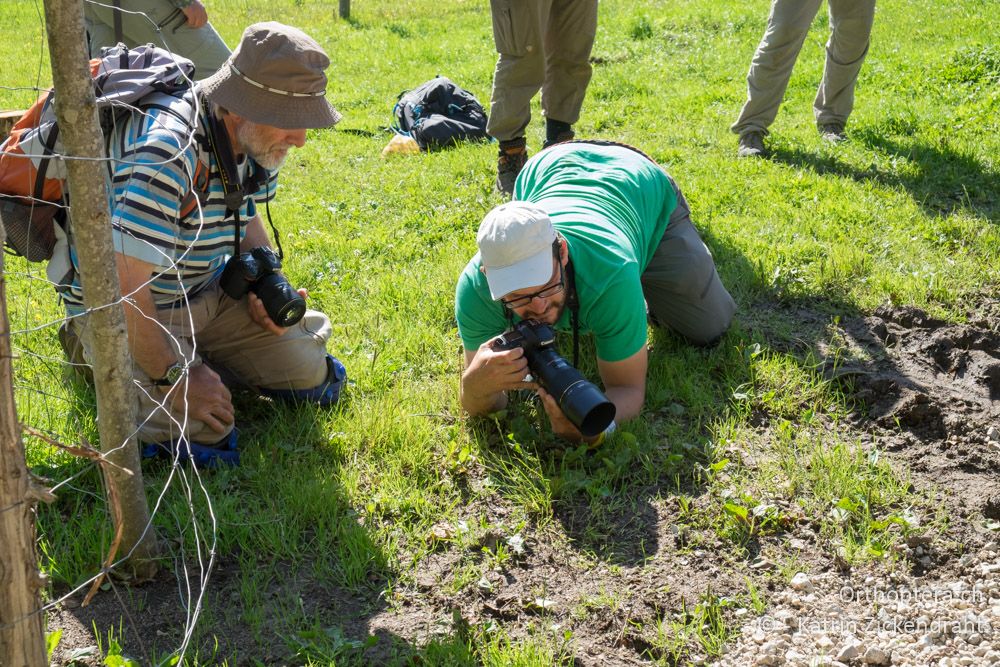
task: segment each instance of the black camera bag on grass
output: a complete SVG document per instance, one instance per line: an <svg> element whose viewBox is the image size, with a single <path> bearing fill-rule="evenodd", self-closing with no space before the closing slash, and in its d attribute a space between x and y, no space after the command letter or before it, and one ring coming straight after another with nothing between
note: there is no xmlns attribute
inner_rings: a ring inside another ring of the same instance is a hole
<svg viewBox="0 0 1000 667"><path fill-rule="evenodd" d="M487 116L485 110L474 96L445 77L439 76L413 89L400 94L393 111L396 123L393 129L414 139L421 150L433 150L451 146L463 140L484 140L488 138L486 132Z"/></svg>

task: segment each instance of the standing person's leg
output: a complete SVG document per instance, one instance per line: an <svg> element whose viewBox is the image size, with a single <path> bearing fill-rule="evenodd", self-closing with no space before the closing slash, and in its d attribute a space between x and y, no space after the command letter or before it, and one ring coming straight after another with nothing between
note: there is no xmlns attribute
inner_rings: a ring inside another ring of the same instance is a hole
<svg viewBox="0 0 1000 667"><path fill-rule="evenodd" d="M853 108L855 85L862 65L868 52L875 11L875 0L829 0L831 34L826 47L826 60L823 78L814 102L814 113L818 127L837 126L842 130Z"/></svg>
<svg viewBox="0 0 1000 667"><path fill-rule="evenodd" d="M99 23L108 28L99 32L96 40L92 40L95 50L105 46L113 46L116 42L113 28L116 13L120 15L122 26L122 41L131 48L141 44L152 43L157 46L165 47L164 40L159 29L160 25L184 18L183 14L170 3L165 0L119 0L120 13L113 7L111 2L97 3L85 3L85 15L93 22Z"/></svg>
<svg viewBox="0 0 1000 667"><path fill-rule="evenodd" d="M545 76L541 101L547 124L546 145L573 138L572 125L578 121L582 105L592 73L590 57L596 33L598 4L597 0L554 0L544 36Z"/></svg>
<svg viewBox="0 0 1000 667"><path fill-rule="evenodd" d="M90 8L93 4L84 2L85 16L85 28L87 32L89 55L92 58L98 57L102 46L115 45L114 30L113 26L106 23L91 12Z"/></svg>
<svg viewBox="0 0 1000 667"><path fill-rule="evenodd" d="M809 29L810 25L818 10L821 0L773 0L765 33L753 57L747 77L747 99L731 129L735 134L742 135L751 132L767 133L767 128L773 123L784 95L796 60Z"/></svg>
<svg viewBox="0 0 1000 667"><path fill-rule="evenodd" d="M517 177L527 160L525 131L530 119L530 101L543 85L545 60L541 35L549 13L551 0L490 0L495 43L499 55L495 71L486 133L499 140L496 187L502 193L511 195Z"/></svg>
<svg viewBox="0 0 1000 667"><path fill-rule="evenodd" d="M190 59L195 64L195 79L203 79L215 74L232 52L210 22L198 28L192 28L185 22L176 27L172 27L172 23L161 28L164 43L169 50Z"/></svg>
<svg viewBox="0 0 1000 667"><path fill-rule="evenodd" d="M697 345L711 344L728 329L736 309L736 304L720 280L711 254L690 221L690 210L684 197L672 179L669 179L677 194L677 205L671 216L663 237L641 278L642 289L651 315L657 324L670 328Z"/></svg>
<svg viewBox="0 0 1000 667"><path fill-rule="evenodd" d="M190 27L183 12L165 0L121 0L123 40L130 47L150 43L192 60L196 68L195 73L197 78L204 78L214 73L229 56L230 50L210 23L196 29ZM97 29L91 36L91 50L95 55L100 47L114 45L114 8L110 6L86 3L86 13L89 20L88 25L94 24Z"/></svg>
<svg viewBox="0 0 1000 667"><path fill-rule="evenodd" d="M549 12L550 0L490 0L496 50L499 55L495 70L487 130L488 134L501 142L523 137L530 118L530 104L532 97L541 89L545 74L545 64L542 40L542 25Z"/></svg>

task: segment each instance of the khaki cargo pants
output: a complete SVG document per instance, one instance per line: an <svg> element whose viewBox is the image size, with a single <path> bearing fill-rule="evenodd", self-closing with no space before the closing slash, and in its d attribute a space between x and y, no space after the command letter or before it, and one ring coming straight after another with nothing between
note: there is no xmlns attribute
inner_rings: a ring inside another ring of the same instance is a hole
<svg viewBox="0 0 1000 667"><path fill-rule="evenodd" d="M541 104L545 117L571 124L577 122L592 71L589 60L597 25L597 0L490 0L496 50L499 54L494 77L487 133L501 142L523 136L530 119L530 103L536 92L542 91Z"/></svg>
<svg viewBox="0 0 1000 667"><path fill-rule="evenodd" d="M309 310L301 321L280 337L265 331L249 317L246 299L235 301L223 293L215 280L190 301L190 308L179 307L159 310L158 318L172 341L177 355L192 366L207 362L230 385L242 385L258 389L289 390L309 390L321 385L328 376L326 343L332 333L329 319L320 312ZM151 385L151 378L135 364L133 371L138 403L138 439L145 443L175 441L184 433L191 442L204 445L216 443L227 434L214 431L203 423L185 417L182 400L176 401L173 412L164 405L164 391ZM93 358L85 331L89 319L85 315L70 319L68 331L59 333L70 361L90 363Z"/></svg>
<svg viewBox="0 0 1000 667"><path fill-rule="evenodd" d="M795 63L822 0L773 0L766 30L753 58L747 78L748 90L746 102L731 130L740 135L752 131L766 131L775 119L787 87ZM814 115L818 126L830 123L845 124L853 108L855 83L868 50L875 9L875 0L828 0L831 32L826 48L825 70L814 103Z"/></svg>

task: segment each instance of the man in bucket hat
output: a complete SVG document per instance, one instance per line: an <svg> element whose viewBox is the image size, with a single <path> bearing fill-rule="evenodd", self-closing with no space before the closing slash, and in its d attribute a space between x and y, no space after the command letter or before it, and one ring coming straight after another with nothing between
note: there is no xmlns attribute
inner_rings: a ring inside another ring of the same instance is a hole
<svg viewBox="0 0 1000 667"><path fill-rule="evenodd" d="M674 330L695 344L708 345L725 333L735 310L735 303L720 280L711 255L691 223L689 207L672 179L645 155L630 147L600 142L567 142L549 148L527 162L516 182L513 200L492 210L483 220L477 235L478 252L460 276L456 291L456 317L465 352L465 367L461 382L461 405L472 415L486 415L506 407L508 390L531 389L538 391L555 434L574 441L583 439L581 433L563 414L554 398L533 382L526 381L528 366L522 349L494 350L495 337L520 319L534 319L555 328L593 334L599 373L619 421L637 416L644 404L647 363L647 319ZM599 439L616 427L613 422Z"/></svg>
<svg viewBox="0 0 1000 667"><path fill-rule="evenodd" d="M325 350L332 328L326 315L303 307L304 317L287 327L271 319L263 301L246 286L255 281L242 262L235 266L243 271L225 270L251 249L272 247L257 207L273 198L279 169L290 148L304 145L308 128L329 128L342 117L326 99L328 56L312 38L295 28L269 21L247 27L237 48L216 74L179 96L165 96L120 124L110 142L111 208L119 277L123 294L139 404L138 434L146 455L167 455L211 465L238 462L234 410L228 386L243 386L279 400L330 405L337 401L346 375L344 366ZM63 294L71 319L60 337L71 357L89 357L80 279L76 272ZM234 297L231 282L244 291ZM288 287L288 299L299 299Z"/></svg>

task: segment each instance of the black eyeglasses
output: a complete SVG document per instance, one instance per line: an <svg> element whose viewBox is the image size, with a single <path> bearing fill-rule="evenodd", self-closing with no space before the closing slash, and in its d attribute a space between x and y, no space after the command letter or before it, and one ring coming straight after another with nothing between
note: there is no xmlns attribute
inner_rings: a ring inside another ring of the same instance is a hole
<svg viewBox="0 0 1000 667"><path fill-rule="evenodd" d="M557 263L559 275L559 279L557 283L546 287L536 292L509 300L501 299L503 306L509 310L513 310L527 306L534 298L549 298L561 292L564 288L564 275L562 262L559 259L559 245L557 240L553 245L553 256Z"/></svg>

